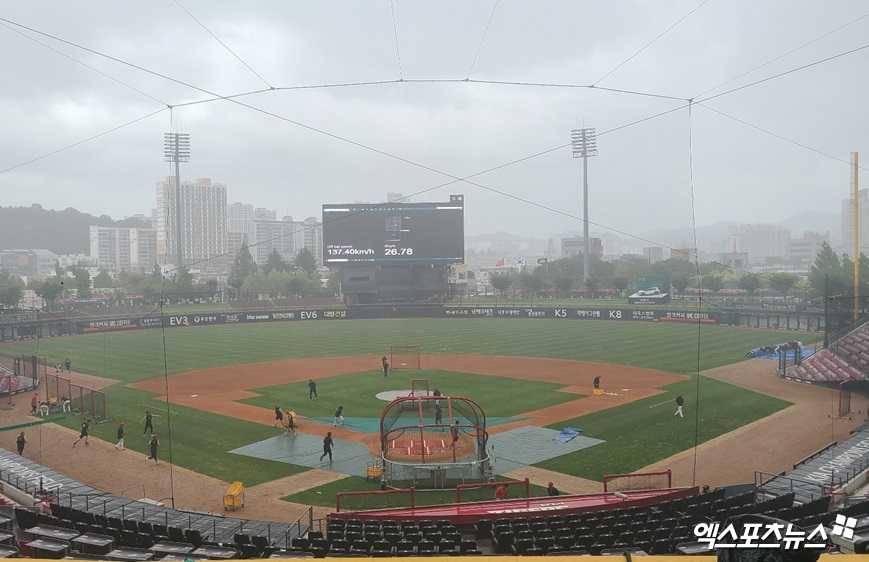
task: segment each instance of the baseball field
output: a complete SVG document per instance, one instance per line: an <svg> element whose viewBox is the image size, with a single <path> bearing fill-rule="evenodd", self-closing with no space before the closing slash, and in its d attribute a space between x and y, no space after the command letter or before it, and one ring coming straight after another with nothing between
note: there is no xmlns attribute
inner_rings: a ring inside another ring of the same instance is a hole
<svg viewBox="0 0 869 562"><path fill-rule="evenodd" d="M51 365L70 357L73 376L106 392L110 420L91 427L96 443L88 451L53 451L64 441L47 436L27 451L56 470L77 472L87 464L94 485L108 490L155 477L144 472L140 457L120 482L116 482L117 463L128 462L113 450L118 422L125 421L134 450L145 451L140 420L147 409L154 413L164 458L180 472L163 477L175 478L190 472L217 484L243 480L248 489L262 488L277 505L309 504L334 507L334 491L375 489L361 477L329 473L328 469L241 455L229 452L279 435L281 430L273 426L273 405L293 410L301 417L300 433L323 438L337 405L344 405L348 426L334 429L337 438L372 445L378 438L352 425L378 419L386 403L375 396L380 392L408 390L412 378L425 378L449 395L470 397L481 405L488 417L507 420L489 430L493 434L525 425L553 428L576 427L602 444L542 461L524 472L538 485L561 474L562 489L581 491L606 475L674 465L674 484L735 483L711 480L736 477L697 473L700 466L738 464L743 474L797 462L800 450L791 457L777 453L774 446L745 455L733 443L782 442L782 435L797 435L803 450L848 429L825 420L824 405L833 399L830 391L777 379L774 361L746 360L746 350L788 338L788 333L713 325L496 319L402 319L254 324L143 330L24 341L0 346L2 354L33 354L46 357ZM388 379L380 373L380 357L394 344L420 345L422 370L394 370ZM685 419L674 417L674 398L681 391L686 397ZM59 422L71 439L82 420L78 415ZM592 379L600 374L605 395L592 397ZM308 379L317 380L319 400L309 400ZM805 401L813 402L813 418L798 408ZM8 447L14 435L4 431L2 444ZM806 346L814 344L811 335L799 334ZM733 455L721 455L720 446L734 448ZM817 436L817 426L830 428L826 435ZM90 455L89 463L74 455ZM744 466L755 458L757 467ZM20 403L14 410L29 410Z"/></svg>

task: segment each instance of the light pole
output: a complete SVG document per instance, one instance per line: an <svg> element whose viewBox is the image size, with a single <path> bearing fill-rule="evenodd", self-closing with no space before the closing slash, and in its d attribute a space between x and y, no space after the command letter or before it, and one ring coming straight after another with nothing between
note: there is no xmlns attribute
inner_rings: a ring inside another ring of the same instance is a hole
<svg viewBox="0 0 869 562"><path fill-rule="evenodd" d="M583 173L584 235L583 278L588 280L589 274L589 258L590 250L589 227L588 198L588 184L587 163L588 157L598 156L596 144L596 134L594 128L584 128L582 129L573 129L571 135L573 158L583 158Z"/></svg>
<svg viewBox="0 0 869 562"><path fill-rule="evenodd" d="M176 266L179 271L184 266L183 255L183 247L181 207L181 195L180 172L179 162L189 162L190 154L190 138L189 134L183 133L164 133L164 161L174 163L175 177L175 208L176 230ZM166 224L167 232L170 230Z"/></svg>

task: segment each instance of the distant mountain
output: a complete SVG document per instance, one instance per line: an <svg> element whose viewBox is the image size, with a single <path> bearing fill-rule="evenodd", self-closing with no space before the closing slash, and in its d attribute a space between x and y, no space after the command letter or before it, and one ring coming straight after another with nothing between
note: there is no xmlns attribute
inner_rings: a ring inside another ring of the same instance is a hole
<svg viewBox="0 0 869 562"><path fill-rule="evenodd" d="M840 213L827 213L811 211L807 211L779 223L785 228L791 231L791 236L797 238L802 237L805 231L812 232L824 233L829 232L834 244L841 241L842 218Z"/></svg>
<svg viewBox="0 0 869 562"><path fill-rule="evenodd" d="M90 240L89 225L113 227L122 227L145 228L149 225L136 218L115 221L106 214L98 217L70 208L60 211L45 209L37 203L29 207L0 207L0 249L47 249L57 254L90 254Z"/></svg>

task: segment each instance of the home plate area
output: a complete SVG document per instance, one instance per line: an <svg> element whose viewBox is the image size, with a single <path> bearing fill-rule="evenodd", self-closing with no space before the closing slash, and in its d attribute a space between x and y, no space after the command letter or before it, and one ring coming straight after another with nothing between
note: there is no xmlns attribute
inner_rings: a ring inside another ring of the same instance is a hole
<svg viewBox="0 0 869 562"><path fill-rule="evenodd" d="M335 439L334 462L319 459L322 454L322 437L300 433L295 436L277 436L229 451L235 454L314 468L326 469L352 476L364 476L367 465L377 460L362 443L340 439ZM534 426L525 426L489 436L488 448L494 457L493 469L495 474L502 474L560 456L576 452L605 441L580 435L566 442L557 441L560 431ZM449 454L449 436L442 439L434 438L423 441L407 439L396 439L389 444L402 450L410 457L419 457L424 450L433 457Z"/></svg>
<svg viewBox="0 0 869 562"><path fill-rule="evenodd" d="M409 440L398 439L390 441L390 448L398 450L403 450L404 454L409 456L414 455L416 456L424 454L429 455L433 452L432 448L435 447L441 450L449 446L446 439L422 440Z"/></svg>

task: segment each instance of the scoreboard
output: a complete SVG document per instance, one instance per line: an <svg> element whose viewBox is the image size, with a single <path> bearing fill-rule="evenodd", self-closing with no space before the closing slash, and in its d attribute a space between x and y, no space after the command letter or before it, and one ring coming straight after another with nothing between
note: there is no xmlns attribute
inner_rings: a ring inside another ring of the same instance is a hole
<svg viewBox="0 0 869 562"><path fill-rule="evenodd" d="M452 195L449 202L437 203L402 203L330 205L323 205L323 259L325 264L376 263L458 263L464 262L464 208L462 195Z"/></svg>

